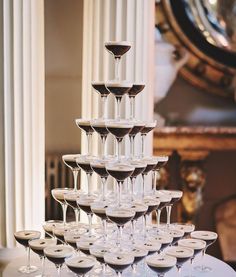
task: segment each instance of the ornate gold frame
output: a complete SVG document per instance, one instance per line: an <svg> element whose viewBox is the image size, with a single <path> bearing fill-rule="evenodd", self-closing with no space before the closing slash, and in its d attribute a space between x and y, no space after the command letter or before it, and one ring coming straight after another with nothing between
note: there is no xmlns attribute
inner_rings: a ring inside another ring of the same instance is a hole
<svg viewBox="0 0 236 277"><path fill-rule="evenodd" d="M171 6L169 0L157 0L156 3L156 8L155 23L157 27L166 40L175 46L177 50L178 55L178 49L185 47L189 52L190 56L185 66L181 68L180 73L182 77L193 85L208 92L221 96L232 98L234 98L234 92L233 81L236 75L236 70L232 68L227 67L222 64L217 62L198 49L188 38L181 29L174 17Z"/></svg>

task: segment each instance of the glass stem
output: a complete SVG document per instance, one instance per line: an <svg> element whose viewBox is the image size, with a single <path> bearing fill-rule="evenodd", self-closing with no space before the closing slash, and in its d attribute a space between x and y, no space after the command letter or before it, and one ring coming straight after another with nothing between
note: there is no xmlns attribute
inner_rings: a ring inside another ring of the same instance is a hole
<svg viewBox="0 0 236 277"><path fill-rule="evenodd" d="M42 266L42 275L41 273L42 277L43 277L45 272L45 256L41 256Z"/></svg>
<svg viewBox="0 0 236 277"><path fill-rule="evenodd" d="M122 277L122 273L119 271L116 272L117 276L118 277Z"/></svg>
<svg viewBox="0 0 236 277"><path fill-rule="evenodd" d="M143 223L144 231L144 239L148 238L147 237L147 219L146 215L147 217L146 213L143 217L143 219L144 225Z"/></svg>
<svg viewBox="0 0 236 277"><path fill-rule="evenodd" d="M92 218L93 214L86 214L88 215L89 229L89 236L93 235L92 234Z"/></svg>
<svg viewBox="0 0 236 277"><path fill-rule="evenodd" d="M157 175L157 171L155 170L153 171L152 172L152 191L154 195L156 193L156 189Z"/></svg>
<svg viewBox="0 0 236 277"><path fill-rule="evenodd" d="M63 222L65 226L66 224L66 214L68 205L66 204L62 204L63 216Z"/></svg>
<svg viewBox="0 0 236 277"><path fill-rule="evenodd" d="M78 175L79 171L77 170L72 170L74 183L74 191L77 191L77 185Z"/></svg>
<svg viewBox="0 0 236 277"><path fill-rule="evenodd" d="M166 206L167 216L167 228L171 227L170 226L170 221L171 215L172 205L168 205Z"/></svg>
<svg viewBox="0 0 236 277"><path fill-rule="evenodd" d="M116 97L116 104L117 102L116 109L117 107L116 114L116 119L119 120L121 119L120 113L120 109L121 99L123 98L119 97Z"/></svg>
<svg viewBox="0 0 236 277"><path fill-rule="evenodd" d="M118 188L118 204L119 208L121 205L121 200L122 188L123 182L119 181L117 182Z"/></svg>
<svg viewBox="0 0 236 277"><path fill-rule="evenodd" d="M117 138L117 143L118 155L118 159L120 162L121 158L121 145L123 138Z"/></svg>
<svg viewBox="0 0 236 277"><path fill-rule="evenodd" d="M141 134L141 157L144 157L145 153L145 142L146 134Z"/></svg>
<svg viewBox="0 0 236 277"><path fill-rule="evenodd" d="M88 187L88 196L92 195L91 194L91 181L92 173L86 173L87 177Z"/></svg>
<svg viewBox="0 0 236 277"><path fill-rule="evenodd" d="M142 199L144 199L145 195L145 176L147 175L143 174L142 175L143 184L142 191Z"/></svg>
<svg viewBox="0 0 236 277"><path fill-rule="evenodd" d="M136 177L132 177L131 179L130 177L131 183L131 195L132 193L131 198L133 202L135 199L134 186L135 188Z"/></svg>
<svg viewBox="0 0 236 277"><path fill-rule="evenodd" d="M135 147L134 142L135 136L133 135L131 135L129 136L130 140L130 155L132 159L134 158L135 154L135 150L134 149Z"/></svg>
<svg viewBox="0 0 236 277"><path fill-rule="evenodd" d="M101 100L102 104L102 118L105 119L106 117L106 109L107 95L102 95L101 98L102 102Z"/></svg>
<svg viewBox="0 0 236 277"><path fill-rule="evenodd" d="M102 158L104 159L106 156L106 143L107 135L101 135L101 148Z"/></svg>
<svg viewBox="0 0 236 277"><path fill-rule="evenodd" d="M131 239L132 243L134 243L134 239L135 225L135 220L132 220L131 223Z"/></svg>
<svg viewBox="0 0 236 277"><path fill-rule="evenodd" d="M108 241L107 240L107 223L106 219L104 219L102 220L103 230L103 234L104 242Z"/></svg>
<svg viewBox="0 0 236 277"><path fill-rule="evenodd" d="M86 133L87 137L87 141L88 145L87 152L88 155L91 155L91 148L92 138L92 134L93 133L90 132Z"/></svg>
<svg viewBox="0 0 236 277"><path fill-rule="evenodd" d="M130 119L133 120L135 116L135 97L133 96L129 96L130 102Z"/></svg>
<svg viewBox="0 0 236 277"><path fill-rule="evenodd" d="M77 227L79 223L79 209L75 208L74 210L75 216L75 220Z"/></svg>
<svg viewBox="0 0 236 277"><path fill-rule="evenodd" d="M30 262L30 247L27 247L27 269L29 270L31 265Z"/></svg>
<svg viewBox="0 0 236 277"><path fill-rule="evenodd" d="M102 200L105 201L106 197L106 184L107 178L101 177L101 181L102 191Z"/></svg>
<svg viewBox="0 0 236 277"><path fill-rule="evenodd" d="M58 277L61 277L61 269L62 265L60 264L56 264L57 274Z"/></svg>
<svg viewBox="0 0 236 277"><path fill-rule="evenodd" d="M118 57L115 57L115 80L118 81L120 80L119 72L119 68L120 60L122 58Z"/></svg>
<svg viewBox="0 0 236 277"><path fill-rule="evenodd" d="M161 209L157 209L157 229L159 232L160 224L160 219L161 213Z"/></svg>
<svg viewBox="0 0 236 277"><path fill-rule="evenodd" d="M117 244L120 249L121 247L121 243L123 232L123 226L118 226L118 235Z"/></svg>

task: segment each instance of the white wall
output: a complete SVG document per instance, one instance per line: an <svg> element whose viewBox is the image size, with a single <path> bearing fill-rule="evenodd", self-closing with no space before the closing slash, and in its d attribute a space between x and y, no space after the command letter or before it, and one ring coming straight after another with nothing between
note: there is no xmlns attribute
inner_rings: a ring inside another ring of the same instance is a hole
<svg viewBox="0 0 236 277"><path fill-rule="evenodd" d="M45 56L46 78L45 84L46 88L45 102L46 108L46 153L59 153L71 151L79 152L80 146L80 131L74 123L74 119L80 117L81 113L80 109L82 72L82 47L83 13L83 0L45 0Z"/></svg>

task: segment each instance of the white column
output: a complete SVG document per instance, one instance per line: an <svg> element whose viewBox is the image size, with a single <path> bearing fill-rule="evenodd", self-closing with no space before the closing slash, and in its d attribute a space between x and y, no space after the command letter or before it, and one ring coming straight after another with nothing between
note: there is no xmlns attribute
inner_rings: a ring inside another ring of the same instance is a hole
<svg viewBox="0 0 236 277"><path fill-rule="evenodd" d="M146 86L143 92L136 98L136 119L153 119L154 75L154 35L155 25L154 20L155 0L112 0L99 0L95 1L91 0L86 0L84 3L83 62L82 101L82 117L86 117L93 118L98 116L100 102L97 93L91 88L91 80L102 80L106 81L114 79L114 58L104 49L104 42L111 40L127 40L132 42L132 47L122 59L121 72L122 78L132 82L145 82ZM129 103L127 98L122 101L122 112L127 118L129 115ZM111 119L114 114L114 100L113 96L109 96L109 116ZM148 135L147 147L147 153L152 155L152 137ZM86 147L83 137L82 144L82 149ZM139 143L137 151L140 151ZM128 151L128 145L125 150Z"/></svg>
<svg viewBox="0 0 236 277"><path fill-rule="evenodd" d="M5 224L1 226L1 233L5 236L0 243L7 246L13 246L14 242L13 231L27 228L40 230L44 217L44 192L45 188L44 175L44 82L44 13L43 0L32 1L30 0L3 0L3 29L4 79L4 146L4 195L0 195L1 199L4 203L4 207L0 211L0 216L5 218Z"/></svg>

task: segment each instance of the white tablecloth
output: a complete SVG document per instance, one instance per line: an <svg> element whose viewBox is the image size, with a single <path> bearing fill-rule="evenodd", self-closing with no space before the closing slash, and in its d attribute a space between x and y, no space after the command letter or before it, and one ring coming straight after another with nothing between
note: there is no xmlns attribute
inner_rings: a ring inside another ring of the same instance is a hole
<svg viewBox="0 0 236 277"><path fill-rule="evenodd" d="M228 265L222 261L216 258L209 255L206 255L204 259L204 264L210 266L213 270L207 273L200 273L196 271L193 271L193 275L196 277L236 277L236 272ZM15 259L7 265L3 272L2 277L21 277L26 276L30 277L37 276L41 271L39 270L31 274L20 274L17 270L20 266L26 264L26 256ZM176 268L174 268L164 276L166 277L179 277L179 276L183 277L189 274L189 263L186 263L183 267L182 272L181 270L181 275L178 275ZM56 277L57 275L54 264L46 260L46 273L50 276ZM32 256L32 264L38 266L40 269L41 267L40 261L37 255L33 253ZM68 272L67 268L63 268L62 275L60 276L64 277L75 276L74 274ZM200 257L197 257L194 266L201 263ZM154 275L148 271L145 277L151 277L157 275ZM124 275L125 277L129 277L129 273L127 270Z"/></svg>

